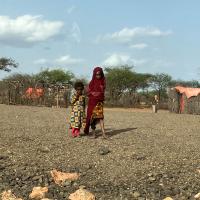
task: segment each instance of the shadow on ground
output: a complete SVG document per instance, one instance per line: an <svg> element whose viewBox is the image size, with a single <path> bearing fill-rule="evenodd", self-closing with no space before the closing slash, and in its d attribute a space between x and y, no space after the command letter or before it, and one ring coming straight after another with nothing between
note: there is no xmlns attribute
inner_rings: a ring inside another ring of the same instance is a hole
<svg viewBox="0 0 200 200"><path fill-rule="evenodd" d="M119 129L115 130L109 129L104 130L106 131L106 135L109 137L115 136L116 135L125 133L131 131L138 129L136 128L128 128L124 129ZM100 130L98 130L97 132L96 130L97 137L100 137L102 135Z"/></svg>

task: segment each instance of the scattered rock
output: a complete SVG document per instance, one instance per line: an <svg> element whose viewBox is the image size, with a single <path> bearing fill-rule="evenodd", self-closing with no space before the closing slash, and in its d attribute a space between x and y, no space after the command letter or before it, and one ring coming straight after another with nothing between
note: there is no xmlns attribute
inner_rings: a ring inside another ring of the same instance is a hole
<svg viewBox="0 0 200 200"><path fill-rule="evenodd" d="M167 174L163 174L163 178L168 178L168 175Z"/></svg>
<svg viewBox="0 0 200 200"><path fill-rule="evenodd" d="M168 196L172 196L172 192L173 193L171 189L167 188L164 189L164 193L166 196L170 195Z"/></svg>
<svg viewBox="0 0 200 200"><path fill-rule="evenodd" d="M27 181L30 177L30 175L27 175L22 177L22 181Z"/></svg>
<svg viewBox="0 0 200 200"><path fill-rule="evenodd" d="M80 175L77 173L64 173L56 170L52 170L51 173L51 175L54 180L54 181L56 184L61 186L65 183L67 182L65 181L74 181L78 180L78 179Z"/></svg>
<svg viewBox="0 0 200 200"><path fill-rule="evenodd" d="M4 170L6 168L5 165L1 164L0 165L0 170Z"/></svg>
<svg viewBox="0 0 200 200"><path fill-rule="evenodd" d="M174 200L170 197L165 197L167 198L163 199L164 200Z"/></svg>
<svg viewBox="0 0 200 200"><path fill-rule="evenodd" d="M195 195L194 198L196 199L200 199L200 193L199 193Z"/></svg>
<svg viewBox="0 0 200 200"><path fill-rule="evenodd" d="M41 147L37 150L43 153L49 153L50 151L51 150L47 147Z"/></svg>
<svg viewBox="0 0 200 200"><path fill-rule="evenodd" d="M148 174L149 178L150 177L154 175L151 173Z"/></svg>
<svg viewBox="0 0 200 200"><path fill-rule="evenodd" d="M66 187L68 186L71 186L72 185L72 181L65 181L61 184Z"/></svg>
<svg viewBox="0 0 200 200"><path fill-rule="evenodd" d="M143 197L138 197L138 199L136 200L145 200L145 198Z"/></svg>
<svg viewBox="0 0 200 200"><path fill-rule="evenodd" d="M99 152L100 155L107 155L109 152L110 154L110 152L109 148L104 146L105 147L101 147L98 152Z"/></svg>
<svg viewBox="0 0 200 200"><path fill-rule="evenodd" d="M4 191L1 196L2 196L2 200L23 200L21 198L17 198L14 194L12 194L11 190L7 190L9 191Z"/></svg>
<svg viewBox="0 0 200 200"><path fill-rule="evenodd" d="M74 186L72 187L78 187L78 183L76 182L75 181L72 185Z"/></svg>
<svg viewBox="0 0 200 200"><path fill-rule="evenodd" d="M136 124L140 127L145 126L138 131L142 134L135 134L134 137L129 133L124 137L119 135L113 138L113 142L102 141L90 142L83 138L78 142L69 140L63 136L64 129L61 120L57 120L57 116L47 116L47 121L42 119L45 115L41 114L42 117L37 120L40 115L38 108L33 108L33 112L37 110L32 116L31 121L39 121L35 128L31 127L27 127L27 123L15 123L12 119L14 112L10 112L9 123L1 123L8 120L4 119L0 121L2 130L7 130L5 137L0 138L0 170L0 189L0 200L1 200L1 192L9 189L18 197L28 200L34 186L48 187L48 192L45 197L52 200L61 200L68 199L69 195L79 189L80 185L86 185L86 188L94 194L97 199L102 200L109 199L114 200L137 199L162 200L167 197L170 197L177 200L195 199L196 195L199 191L199 184L200 166L197 160L193 159L198 157L198 143L195 139L198 134L198 124L190 130L186 128L185 133L181 134L182 138L179 141L180 134L177 134L180 127L176 129L178 123L174 123L174 120L178 120L177 116L168 124L175 130L171 132L167 124L162 122L166 127L160 133L160 124L156 124L158 120L143 123L144 115L139 119L131 114L130 125L136 118ZM55 183L53 178L51 177L50 172L55 166L62 172L77 173L81 176L77 181L65 180L62 188ZM99 154L99 149L104 146L109 148L112 152L104 156ZM160 151L152 147L152 142L157 135L161 136L156 139L155 144L158 145L162 143ZM168 138L172 134L178 145L171 145ZM186 145L183 149L181 141L190 139L190 143L195 145ZM175 117L166 113L159 117L166 119ZM194 119L183 116L180 121L179 125L182 126L181 122L184 118L189 121ZM140 197L134 198L133 193L137 191L140 192ZM48 122L56 119L59 124L53 125ZM24 110L28 109L27 116L29 116L31 107L23 107ZM144 136L150 142L142 143ZM112 158L114 152L116 158L106 162L106 160ZM188 156L188 162L183 161L184 156ZM188 138L188 131L191 131L192 137ZM111 166L107 167L108 162L114 166L111 171ZM44 108L40 112L45 112L49 109ZM152 123L153 129L150 128L148 123ZM114 177L122 173L118 179ZM115 129L120 129L121 124ZM113 116L113 112L107 116ZM123 118L117 120L123 122ZM170 155L166 159L164 155ZM149 113L144 120L148 119ZM40 141L45 141L44 145ZM25 141L24 145L20 144ZM115 126L114 122L111 126ZM70 149L75 151L67 151ZM20 107L19 112L22 112ZM14 152L9 152L8 149ZM77 144L81 146L76 147Z"/></svg>
<svg viewBox="0 0 200 200"><path fill-rule="evenodd" d="M5 160L9 158L9 156L4 155L0 155L0 160Z"/></svg>
<svg viewBox="0 0 200 200"><path fill-rule="evenodd" d="M64 196L64 192L61 191L59 194L62 198Z"/></svg>
<svg viewBox="0 0 200 200"><path fill-rule="evenodd" d="M40 176L35 176L31 179L34 181L36 181L40 179L42 177Z"/></svg>
<svg viewBox="0 0 200 200"><path fill-rule="evenodd" d="M179 188L175 188L171 190L173 191L172 192L173 196L180 194L180 189Z"/></svg>
<svg viewBox="0 0 200 200"><path fill-rule="evenodd" d="M136 192L133 193L133 197L136 198L140 197L140 193L136 191Z"/></svg>
<svg viewBox="0 0 200 200"><path fill-rule="evenodd" d="M146 156L141 155L137 155L136 158L136 160L141 161L146 159Z"/></svg>
<svg viewBox="0 0 200 200"><path fill-rule="evenodd" d="M48 192L48 188L46 187L41 188L43 187L34 187L32 192L29 196L30 199L41 199L45 198L45 194Z"/></svg>
<svg viewBox="0 0 200 200"><path fill-rule="evenodd" d="M81 175L82 177L87 175L87 172L82 172Z"/></svg>
<svg viewBox="0 0 200 200"><path fill-rule="evenodd" d="M50 200L52 199L44 198L42 199L40 200Z"/></svg>
<svg viewBox="0 0 200 200"><path fill-rule="evenodd" d="M86 189L86 186L82 185L78 187L80 188L78 189Z"/></svg>
<svg viewBox="0 0 200 200"><path fill-rule="evenodd" d="M76 193L70 194L69 199L72 200L95 200L95 196L91 193L85 189L80 189L75 192Z"/></svg>
<svg viewBox="0 0 200 200"><path fill-rule="evenodd" d="M154 177L149 177L149 181L154 182L152 181L156 181L156 178Z"/></svg>
<svg viewBox="0 0 200 200"><path fill-rule="evenodd" d="M92 169L93 166L89 164L87 165L86 166L87 171L88 170Z"/></svg>

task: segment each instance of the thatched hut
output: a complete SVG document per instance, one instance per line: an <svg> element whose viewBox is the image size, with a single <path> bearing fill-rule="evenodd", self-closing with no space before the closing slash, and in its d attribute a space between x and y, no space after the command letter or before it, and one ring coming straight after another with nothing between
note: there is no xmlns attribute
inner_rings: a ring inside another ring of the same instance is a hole
<svg viewBox="0 0 200 200"><path fill-rule="evenodd" d="M178 86L177 87L171 88L168 95L169 95L169 110L172 112L176 113L195 114L200 114L200 88L190 88Z"/></svg>

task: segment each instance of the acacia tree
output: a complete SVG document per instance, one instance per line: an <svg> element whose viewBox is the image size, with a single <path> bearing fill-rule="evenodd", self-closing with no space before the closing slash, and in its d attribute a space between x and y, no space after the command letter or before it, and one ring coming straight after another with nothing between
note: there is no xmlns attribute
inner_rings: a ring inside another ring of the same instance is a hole
<svg viewBox="0 0 200 200"><path fill-rule="evenodd" d="M150 84L150 81L153 75L151 74L135 73L134 76L134 83L133 81L134 85L134 90L136 91L138 89L142 89L142 90L144 94L144 90L149 88Z"/></svg>
<svg viewBox="0 0 200 200"><path fill-rule="evenodd" d="M150 82L151 79L153 75L149 74L137 73L133 71L133 67L132 67L125 65L126 66L113 67L109 67L105 68L105 72L107 85L107 91L109 98L109 99L113 104L118 103L121 98L120 97L124 94L128 95L128 99L126 99L127 102L129 98L130 106L135 100L136 102L138 97L136 94L138 90L138 89L142 89L143 91L148 88L149 88Z"/></svg>
<svg viewBox="0 0 200 200"><path fill-rule="evenodd" d="M166 93L166 90L168 86L169 86L172 80L172 77L170 75L163 73L159 73L155 74L153 77L152 75L151 81L151 85L153 89L155 89L158 94L160 100L162 98L160 97Z"/></svg>
<svg viewBox="0 0 200 200"><path fill-rule="evenodd" d="M13 59L4 57L0 58L0 70L7 71L5 72L10 72L11 70L11 68L17 68L18 67L18 63L16 63Z"/></svg>
<svg viewBox="0 0 200 200"><path fill-rule="evenodd" d="M133 90L134 74L133 70L132 72L132 67L126 66L120 66L122 67L117 67L113 68L109 67L105 68L107 85L107 90L109 94L109 95L113 100L117 100L121 94L122 94L126 91L128 91Z"/></svg>
<svg viewBox="0 0 200 200"><path fill-rule="evenodd" d="M51 70L47 69L43 71L42 71L34 76L37 81L45 83L50 84L62 83L71 82L74 77L74 74L69 71L65 71L61 69L55 69Z"/></svg>
<svg viewBox="0 0 200 200"><path fill-rule="evenodd" d="M136 90L139 89L144 89L149 87L150 81L153 75L149 74L138 73L134 72L132 67L126 66L122 66L120 67L110 68L106 68L105 71L106 71L107 87L110 91L111 90L118 96L124 92L130 92L130 93L138 91Z"/></svg>
<svg viewBox="0 0 200 200"><path fill-rule="evenodd" d="M11 83L18 83L22 85L27 85L31 86L29 85L33 86L35 84L34 80L35 81L33 76L26 74L14 73L16 74L13 74L3 79L3 81Z"/></svg>

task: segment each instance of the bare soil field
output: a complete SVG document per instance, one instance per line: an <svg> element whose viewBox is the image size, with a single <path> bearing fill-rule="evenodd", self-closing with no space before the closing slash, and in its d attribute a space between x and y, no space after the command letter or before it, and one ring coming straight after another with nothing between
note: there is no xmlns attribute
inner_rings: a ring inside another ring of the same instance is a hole
<svg viewBox="0 0 200 200"><path fill-rule="evenodd" d="M149 110L105 109L105 125L109 140L103 140L100 134L96 140L86 136L74 139L69 136L66 122L69 117L70 110L39 107L13 106L0 105L0 193L5 190L10 189L19 197L28 200L33 187L38 186L48 186L49 190L47 197L54 200L61 200L68 199L69 194L77 190L82 184L95 195L97 200L130 200L134 199L143 200L161 200L170 195L174 200L194 199L194 195L200 191L200 116L171 114L166 111L162 111L156 114L151 113ZM67 183L64 187L57 186L53 181L50 175L51 169L56 169L65 172L77 172L81 174L79 181Z"/></svg>

